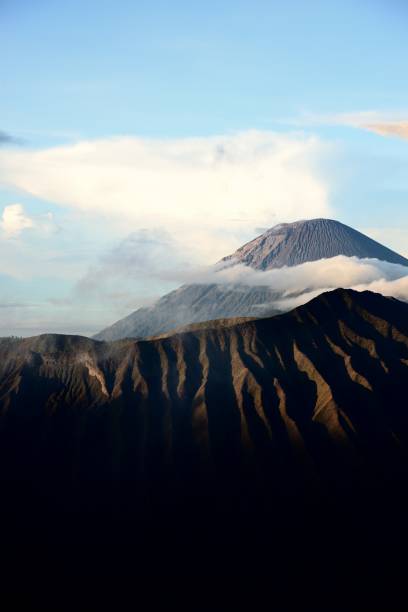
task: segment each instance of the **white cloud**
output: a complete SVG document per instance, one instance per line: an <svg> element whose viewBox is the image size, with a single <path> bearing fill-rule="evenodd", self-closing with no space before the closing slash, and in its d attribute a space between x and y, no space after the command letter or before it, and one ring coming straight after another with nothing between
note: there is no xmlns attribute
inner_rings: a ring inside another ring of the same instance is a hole
<svg viewBox="0 0 408 612"><path fill-rule="evenodd" d="M279 222L319 216L330 216L329 186L318 170L320 158L326 153L326 146L319 138L298 134L281 134L251 131L234 135L170 140L152 140L127 137L90 141L50 149L25 151L7 150L0 151L0 180L4 183L61 206L74 208L99 218L104 216L110 223L121 224L127 231L143 228L153 230L165 228L184 251L196 261L215 261L254 235L254 227L269 227Z"/></svg>
<svg viewBox="0 0 408 612"><path fill-rule="evenodd" d="M195 273L196 282L201 282L205 283L214 282L226 284L240 284L250 286L270 286L280 292L287 294L300 291L330 287L352 287L358 284L375 282L383 279L394 280L408 275L408 267L374 259L360 259L356 257L348 257L340 255L335 257L304 263L297 266L277 268L265 271L256 270L242 264L232 265L221 269L216 267L204 271L199 275ZM193 277L189 280L193 282Z"/></svg>
<svg viewBox="0 0 408 612"><path fill-rule="evenodd" d="M373 259L341 256L309 262L296 266L262 271L256 270L240 264L221 269L206 269L184 278L185 282L215 283L244 288L254 286L268 286L273 292L270 303L259 305L273 309L288 310L306 302L325 291L329 291L339 287L373 291L402 300L408 301L408 267Z"/></svg>
<svg viewBox="0 0 408 612"><path fill-rule="evenodd" d="M350 288L359 291L370 291L381 294L387 297L393 297L403 301L408 302L408 274L396 279L388 279L384 276L376 280L369 282L363 282L359 284L350 284L338 285L344 288ZM328 286L306 291L300 295L291 297L284 298L275 303L275 306L284 310L291 309L306 303L323 292L335 289L337 287L332 283L328 283Z"/></svg>
<svg viewBox="0 0 408 612"><path fill-rule="evenodd" d="M305 263L298 266L265 271L254 270L241 264L222 269L213 268L200 268L183 273L179 271L178 282L218 283L245 294L254 286L270 287L270 298L267 303L256 305L261 316L277 309L286 311L307 302L321 293L340 287L374 291L408 301L408 268L374 259L361 260L354 257L337 256L329 259ZM138 301L136 295L132 297L130 287L128 293L116 294L110 293L113 287L112 280L119 269L116 265L116 251L112 251L107 259L102 261L95 271L98 282L93 287L93 275L89 273L85 283L90 285L89 290L91 294L96 291L96 299L87 303L88 296L77 292L62 299L38 300L38 303L14 303L12 299L6 300L2 309L2 320L0 336L12 333L23 335L54 331L69 333L93 334L145 303ZM106 282L104 286L103 275Z"/></svg>
<svg viewBox="0 0 408 612"><path fill-rule="evenodd" d="M361 290L367 289L408 301L408 267L374 259L362 259L340 255L291 267L284 267L265 271L257 270L241 264L194 267L178 267L167 271L169 286L167 291L183 284L218 284L236 292L249 293L252 287L268 287L270 291L268 295L268 303L256 305L259 309L269 311L278 309L284 311L305 303L325 291L329 291L339 287ZM92 268L78 284L76 288L76 296L82 299L87 299L97 296L103 297L104 303L119 301L115 309L122 317L144 304L137 296L139 269L138 265L139 255L133 246L142 244L141 235L129 238L103 258L96 267ZM152 277L147 284L144 280L145 295L148 288L154 287L154 279L164 279L166 274L165 263L161 258L151 259L149 265ZM115 289L120 289L125 293L114 293ZM164 237L156 236L158 241ZM128 294L124 292L127 286Z"/></svg>
<svg viewBox="0 0 408 612"><path fill-rule="evenodd" d="M54 222L52 213L51 212L33 217L29 216L25 211L23 205L16 203L5 206L0 221L0 231L3 237L7 239L16 238L26 229L36 230L42 234L54 232L58 229Z"/></svg>
<svg viewBox="0 0 408 612"><path fill-rule="evenodd" d="M15 204L10 204L4 208L0 223L0 228L5 238L12 238L18 236L23 230L34 227L34 222L30 217L25 214L23 206L17 203Z"/></svg>

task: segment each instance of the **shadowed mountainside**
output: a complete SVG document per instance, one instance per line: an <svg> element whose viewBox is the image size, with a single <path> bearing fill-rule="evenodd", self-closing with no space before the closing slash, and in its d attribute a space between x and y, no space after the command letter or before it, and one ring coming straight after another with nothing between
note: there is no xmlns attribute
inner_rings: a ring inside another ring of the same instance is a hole
<svg viewBox="0 0 408 612"><path fill-rule="evenodd" d="M3 339L0 343L0 480L5 493L2 514L20 518L18 530L49 536L51 555L60 555L61 540L53 541L56 525L64 524L64 558L75 561L75 568L102 570L97 559L129 559L136 548L143 557L143 571L166 572L177 557L184 572L203 570L218 572L256 572L270 571L276 560L264 561L267 549L279 557L277 578L308 575L304 565L309 554L329 585L338 579L333 563L342 567L351 545L354 553L347 569L369 562L371 547L388 546L388 537L402 545L405 540L401 530L407 474L408 413L405 405L408 388L408 305L373 293L336 289L287 314L268 319L230 323L217 322L159 339L105 343L80 337L48 335L20 340ZM78 532L92 551L77 558Z"/></svg>
<svg viewBox="0 0 408 612"><path fill-rule="evenodd" d="M95 339L109 341L127 337L142 338L164 333L186 324L228 317L251 317L272 316L279 312L273 303L283 295L276 288L269 286L247 286L240 284L214 284L186 284L162 297L152 306L139 309L95 335ZM223 267L241 264L260 270L264 270L286 266L295 266L306 262L342 255L361 258L373 258L392 263L408 266L407 259L357 231L337 221L326 219L315 219L279 225L270 229L219 262ZM300 287L297 295L301 294L308 287Z"/></svg>
<svg viewBox="0 0 408 612"><path fill-rule="evenodd" d="M146 474L150 464L178 474L186 466L185 457L179 458L189 448L191 462L203 461L204 469L223 467L237 454L246 461L269 465L272 455L278 457L295 454L302 466L309 465L311 478L320 478L327 466L319 461L319 448L330 449L335 456L345 452L374 462L380 441L387 456L397 458L399 449L407 443L408 422L399 402L390 400L405 390L408 368L408 305L376 294L338 290L321 296L285 315L230 325L226 322L214 322L186 332L148 341L120 341L110 344L73 336L46 335L22 340L3 339L0 343L0 376L1 436L6 442L10 432L30 437L30 445L25 450L26 461L32 445L33 460L48 452L48 441L54 446L59 438L69 444L62 458L71 474L81 477L93 452L105 476L130 469ZM87 437L96 426L101 426L97 443L90 450ZM374 445L375 453L370 455L370 445Z"/></svg>

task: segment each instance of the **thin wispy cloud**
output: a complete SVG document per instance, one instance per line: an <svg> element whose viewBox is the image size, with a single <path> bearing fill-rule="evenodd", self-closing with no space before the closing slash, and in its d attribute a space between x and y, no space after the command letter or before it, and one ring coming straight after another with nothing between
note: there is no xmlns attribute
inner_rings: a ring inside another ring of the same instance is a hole
<svg viewBox="0 0 408 612"><path fill-rule="evenodd" d="M369 124L362 126L366 129L371 131L382 136L396 136L400 138L408 139L408 120L404 121L397 122L390 122L386 123L384 122Z"/></svg>
<svg viewBox="0 0 408 612"><path fill-rule="evenodd" d="M142 229L132 233L102 255L95 264L91 265L86 272L76 283L73 290L72 300L87 303L97 300L102 300L114 308L118 315L122 315L140 306L152 303L161 293L171 289L185 279L191 270L195 274L200 268L192 267L188 259L183 257L178 244L166 230L152 230Z"/></svg>
<svg viewBox="0 0 408 612"><path fill-rule="evenodd" d="M319 114L307 113L302 114L299 118L289 123L301 126L318 126L331 125L346 126L370 131L382 136L393 136L405 139L408 139L408 110L395 112L385 112L371 110L367 111L362 111L346 113Z"/></svg>

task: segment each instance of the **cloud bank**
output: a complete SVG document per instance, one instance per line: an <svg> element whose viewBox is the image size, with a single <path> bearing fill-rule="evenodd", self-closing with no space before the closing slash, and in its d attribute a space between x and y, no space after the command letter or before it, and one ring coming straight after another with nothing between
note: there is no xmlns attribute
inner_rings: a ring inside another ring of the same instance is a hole
<svg viewBox="0 0 408 612"><path fill-rule="evenodd" d="M226 266L222 263L215 266L175 268L166 271L165 262L161 256L157 259L150 259L151 287L155 278L161 281L166 278L166 273L173 284L170 289L182 284L210 285L215 284L225 288L226 293L240 293L244 303L248 293L248 306L253 314L254 310L261 316L277 310L285 311L305 303L325 291L329 291L340 287L374 291L408 301L408 267L377 260L342 256L305 263L297 266L262 271L254 269L239 263ZM126 315L140 306L150 305L150 301L138 303L137 296L131 293L137 286L139 271L138 265L144 262L144 258L134 246L142 244L146 237L142 235L133 235L108 255L76 285L76 295L83 299L98 296L102 299L119 299L122 309L125 303L129 309L120 316ZM258 295L263 295L268 300L264 303L253 304L252 288L267 288L267 291L257 291ZM165 244L162 236L157 236L156 250L159 255Z"/></svg>
<svg viewBox="0 0 408 612"><path fill-rule="evenodd" d="M214 261L253 235L254 227L269 227L279 222L319 216L330 216L329 187L319 171L319 161L327 152L327 146L318 138L301 134L285 134L251 131L232 135L198 138L159 140L125 137L80 142L76 144L41 150L1 150L0 155L0 181L7 186L16 188L42 199L121 226L127 229L166 230L192 258L202 262Z"/></svg>
<svg viewBox="0 0 408 612"><path fill-rule="evenodd" d="M338 256L332 258L309 262L293 267L286 267L264 271L259 271L240 264L221 269L214 269L203 271L195 278L201 283L215 283L238 287L267 286L279 296L269 304L258 305L263 307L268 306L282 310L287 310L305 303L325 291L329 291L340 287L345 288L351 288L359 291L368 290L380 293L386 296L391 296L401 300L408 301L408 267L374 259L359 259L355 257ZM191 275L190 282L195 282Z"/></svg>
<svg viewBox="0 0 408 612"><path fill-rule="evenodd" d="M172 280L178 284L187 283L209 284L216 283L227 290L243 293L242 298L255 287L267 287L268 291L262 291L257 293L267 297L267 302L255 304L250 300L252 314L256 316L267 316L269 312L287 311L307 302L323 292L340 287L374 291L408 302L408 267L372 259L361 259L340 256L332 258L268 271L258 271L239 264L222 269L211 267L173 271ZM19 304L7 299L2 310L2 323L0 327L0 336L12 333L19 335L32 335L47 331L70 333L93 334L139 307L149 305L149 301L145 302L138 300L137 291L132 294L137 282L137 271L132 272L134 260L128 259L129 268L127 277L122 265L122 256L114 262L119 252L113 250L110 256L95 269L96 279L89 274L77 286L73 295L68 299L53 300L52 316L46 312L46 303L30 303L30 308L24 303ZM119 316L109 318L106 309L107 300L117 303ZM138 235L131 239L139 245L143 243L144 237ZM152 271L153 275L162 276L163 271L160 266ZM122 284L117 284L119 266L122 270ZM80 304L81 308L73 309L74 303ZM91 300L91 307L87 306L87 299ZM94 306L96 298L100 307Z"/></svg>

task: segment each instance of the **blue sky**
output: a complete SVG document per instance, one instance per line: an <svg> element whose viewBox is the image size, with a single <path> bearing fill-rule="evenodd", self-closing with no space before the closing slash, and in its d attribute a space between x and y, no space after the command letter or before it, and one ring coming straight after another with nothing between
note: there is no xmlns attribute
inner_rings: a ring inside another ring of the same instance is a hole
<svg viewBox="0 0 408 612"><path fill-rule="evenodd" d="M403 0L279 1L167 2L72 0L68 2L44 0L2 0L0 49L3 59L1 73L4 93L1 103L3 121L10 130L32 134L26 138L61 139L66 135L92 137L103 135L135 133L139 135L176 137L254 128L271 129L280 120L294 117L304 111L323 113L362 110L405 110L408 88L405 77L407 50L406 35L408 8Z"/></svg>
<svg viewBox="0 0 408 612"><path fill-rule="evenodd" d="M136 2L21 0L3 0L0 4L0 41L2 94L0 101L0 214L2 221L0 240L0 301L4 315L0 333L34 333L45 330L90 333L181 282L181 269L215 260L254 236L258 228L301 217L331 215L408 254L407 237L408 83L406 79L408 8L403 0L308 1Z"/></svg>

